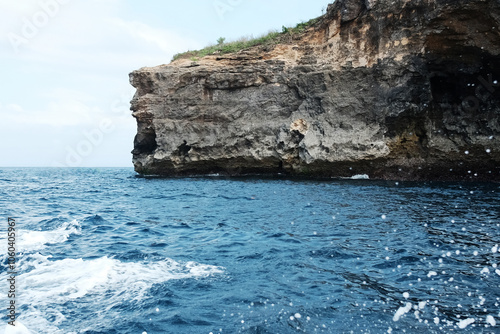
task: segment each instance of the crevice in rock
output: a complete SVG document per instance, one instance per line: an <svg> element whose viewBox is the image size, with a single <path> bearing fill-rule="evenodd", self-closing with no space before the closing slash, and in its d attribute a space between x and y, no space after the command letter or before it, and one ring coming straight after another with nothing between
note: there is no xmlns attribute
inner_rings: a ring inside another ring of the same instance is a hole
<svg viewBox="0 0 500 334"><path fill-rule="evenodd" d="M179 156L184 156L184 157L188 155L190 150L192 149L192 146L188 145L186 140L184 140L182 144L178 146L177 151Z"/></svg>

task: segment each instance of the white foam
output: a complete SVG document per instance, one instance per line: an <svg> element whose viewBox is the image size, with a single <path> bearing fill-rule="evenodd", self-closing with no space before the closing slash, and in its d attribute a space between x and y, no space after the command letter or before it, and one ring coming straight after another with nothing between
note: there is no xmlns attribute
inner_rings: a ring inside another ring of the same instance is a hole
<svg viewBox="0 0 500 334"><path fill-rule="evenodd" d="M222 273L225 268L193 262L181 263L168 258L162 261L150 262L123 262L106 256L91 260L77 259L71 259L53 260L51 256L44 256L36 252L53 244L65 243L72 234L81 234L81 227L77 220L65 223L53 230L43 231L18 230L18 249L25 253L18 269L20 273L17 280L19 288L18 304L27 308L17 320L21 320L25 325L6 327L0 334L22 334L39 333L68 334L59 329L60 325L66 320L62 306L67 302L81 298L92 298L93 302L102 306L102 316L105 317L107 312L116 305L125 301L139 301L146 297L148 290L155 284L177 279L200 278ZM0 240L5 239L4 235L0 236Z"/></svg>
<svg viewBox="0 0 500 334"><path fill-rule="evenodd" d="M33 307L35 306L29 306L27 311L26 309L15 323L19 323L20 318L26 326L22 325L25 329L26 327L25 332L18 333L21 334L50 333L53 334L73 334L65 331L61 331L57 326L61 323L62 320L66 319L60 312L53 310L51 312L52 318L50 321L44 318L48 315L41 314L43 313Z"/></svg>
<svg viewBox="0 0 500 334"><path fill-rule="evenodd" d="M427 276L430 278L434 276L437 276L437 272L433 271L430 271Z"/></svg>
<svg viewBox="0 0 500 334"><path fill-rule="evenodd" d="M223 268L191 262L182 264L171 259L148 263L122 262L116 259L105 257L91 260L75 259L67 259L52 261L41 256L36 261L32 261L26 265L34 266L34 269L20 276L20 280L25 286L22 291L29 295L32 303L54 302L59 303L89 295L98 295L110 290L114 290L119 294L123 293L134 299L140 299L153 284L160 283L173 279L181 279L205 277L223 272Z"/></svg>
<svg viewBox="0 0 500 334"><path fill-rule="evenodd" d="M349 179L356 180L368 180L370 179L369 175L365 174L358 174L356 175L355 175L349 178Z"/></svg>
<svg viewBox="0 0 500 334"><path fill-rule="evenodd" d="M23 321L32 331L40 332L63 333L56 327L65 320L61 307L67 302L81 298L91 298L94 303L102 306L102 317L114 306L125 301L139 301L145 298L148 291L153 285L176 279L200 278L222 273L225 268L191 262L181 263L170 259L154 262L122 262L114 258L103 257L91 260L75 259L66 259L53 261L49 258L36 253L24 262L20 271L25 272L18 277L20 294L18 301L22 304L28 305L28 311L23 313ZM45 323L41 318L58 320ZM27 272L26 268L32 269Z"/></svg>
<svg viewBox="0 0 500 334"><path fill-rule="evenodd" d="M458 322L458 324L457 324L460 329L464 329L465 328L469 325L475 322L475 319L473 318L467 318L469 319L465 319Z"/></svg>
<svg viewBox="0 0 500 334"><path fill-rule="evenodd" d="M27 329L20 321L16 320L15 322L15 326L10 325L6 325L6 326L2 332L2 333L7 334L32 334L32 332Z"/></svg>
<svg viewBox="0 0 500 334"><path fill-rule="evenodd" d="M48 245L62 243L68 240L69 236L73 234L81 234L81 229L80 224L75 220L65 223L53 230L45 231L41 231L19 230L18 235L19 250L25 252L30 252L43 249Z"/></svg>
<svg viewBox="0 0 500 334"><path fill-rule="evenodd" d="M412 303L405 303L407 304L403 307L400 307L396 312L393 318L393 321L398 322L401 317L402 316L407 313L412 309Z"/></svg>

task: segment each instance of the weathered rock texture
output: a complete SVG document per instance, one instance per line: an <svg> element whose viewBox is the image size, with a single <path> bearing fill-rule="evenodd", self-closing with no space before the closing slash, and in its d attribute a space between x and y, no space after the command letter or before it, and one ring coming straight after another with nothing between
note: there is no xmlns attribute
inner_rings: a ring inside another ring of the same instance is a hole
<svg viewBox="0 0 500 334"><path fill-rule="evenodd" d="M255 48L228 55L208 56L196 62L182 60L158 67L141 69L130 74L131 84L138 89L131 106L138 123L133 159L136 171L141 174L176 175L219 173L234 175L257 173L282 173L294 175L345 177L362 174L381 179L469 179L500 180L500 67L500 0L337 0L317 23L300 37L283 44Z"/></svg>

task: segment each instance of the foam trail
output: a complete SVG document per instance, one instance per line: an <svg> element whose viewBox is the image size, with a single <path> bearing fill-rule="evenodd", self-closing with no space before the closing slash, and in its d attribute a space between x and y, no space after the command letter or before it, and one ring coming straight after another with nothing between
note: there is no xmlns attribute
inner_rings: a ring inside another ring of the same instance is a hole
<svg viewBox="0 0 500 334"><path fill-rule="evenodd" d="M49 261L47 257L39 256L37 260L28 262L26 266L34 266L34 269L21 275L20 279L26 286L26 293L30 295L34 303L42 303L46 301L61 303L71 299L79 298L89 294L99 294L111 289L121 293L126 293L131 295L130 297L139 298L151 285L174 279L180 279L204 277L223 272L221 267L205 265L194 262L189 262L182 264L171 259L155 262L146 263L122 262L113 258L103 257L94 260L72 259L66 259L55 261Z"/></svg>
<svg viewBox="0 0 500 334"><path fill-rule="evenodd" d="M80 224L76 220L72 220L74 221L64 223L56 229L47 231L41 231L19 230L19 243L21 251L28 252L44 249L47 246L45 245L62 243L68 240L70 235L75 234L80 234L81 232Z"/></svg>
<svg viewBox="0 0 500 334"><path fill-rule="evenodd" d="M102 311L97 317L96 321L105 320L114 307L123 303L138 302L148 297L148 291L153 285L171 280L207 277L213 275L223 273L224 268L192 262L178 262L168 258L161 261L123 262L106 256L89 260L68 258L54 261L50 255L46 256L36 252L52 245L66 242L71 235L81 233L80 223L73 219L52 230L42 231L18 230L18 247L24 254L23 261L19 262L18 288L19 292L18 301L19 307L25 309L17 320L18 326L7 326L0 334L23 334L38 333L69 334L62 330L66 320L67 304L93 301L91 302L102 306Z"/></svg>
<svg viewBox="0 0 500 334"><path fill-rule="evenodd" d="M6 325L6 326L3 331L4 334L32 334L32 332L25 327L20 321L16 320L15 322L15 326L10 325Z"/></svg>
<svg viewBox="0 0 500 334"><path fill-rule="evenodd" d="M63 243L67 241L70 235L75 234L81 234L81 227L77 220L72 220L74 221L64 223L59 227L53 230L41 231L36 231L19 229L17 232L17 242L19 251L24 252L34 252L46 248L47 245ZM4 234L0 236L0 243L5 243L6 239L6 235Z"/></svg>
<svg viewBox="0 0 500 334"><path fill-rule="evenodd" d="M155 284L177 279L200 278L222 273L224 268L192 262L181 263L170 259L154 262L122 262L116 259L105 257L90 260L78 259L67 259L51 261L49 257L36 254L23 264L25 268L33 268L29 271L21 270L22 274L19 277L21 295L19 301L31 305L28 312L23 313L23 320L30 328L40 330L40 319L35 320L37 314L42 318L58 319L59 324L64 322L65 318L63 314L66 310L61 305L78 300L80 298L89 298L95 303L102 306L103 312L102 316L106 316L106 312L115 306L125 302L141 301L147 297L148 290ZM52 333L59 333L59 329L52 329Z"/></svg>

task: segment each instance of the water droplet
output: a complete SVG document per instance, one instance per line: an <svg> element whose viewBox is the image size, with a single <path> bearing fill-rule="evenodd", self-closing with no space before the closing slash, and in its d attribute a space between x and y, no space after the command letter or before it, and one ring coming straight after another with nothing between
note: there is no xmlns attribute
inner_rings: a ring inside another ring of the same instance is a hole
<svg viewBox="0 0 500 334"><path fill-rule="evenodd" d="M471 152L468 151L463 152L467 155Z"/></svg>
<svg viewBox="0 0 500 334"><path fill-rule="evenodd" d="M496 326L496 321L493 316L489 315L488 315L486 319L486 322L492 326Z"/></svg>
<svg viewBox="0 0 500 334"><path fill-rule="evenodd" d="M386 215L382 215L381 218L384 220L387 218Z"/></svg>
<svg viewBox="0 0 500 334"><path fill-rule="evenodd" d="M489 153L487 154L491 153L491 149L486 149L486 153Z"/></svg>

